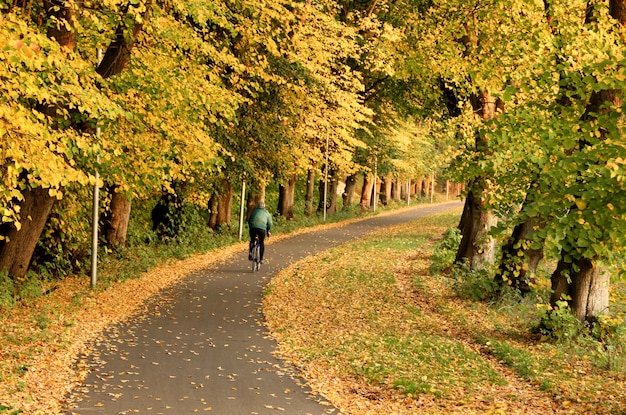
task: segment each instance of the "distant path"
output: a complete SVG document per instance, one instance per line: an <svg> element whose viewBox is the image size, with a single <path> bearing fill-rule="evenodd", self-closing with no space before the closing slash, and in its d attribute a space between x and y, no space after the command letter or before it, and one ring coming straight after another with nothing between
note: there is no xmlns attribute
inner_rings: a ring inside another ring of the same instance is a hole
<svg viewBox="0 0 626 415"><path fill-rule="evenodd" d="M200 413L227 415L261 415L283 413L290 415L306 415L339 414L338 410L311 392L292 369L273 355L277 344L267 336L263 321L261 305L263 289L273 275L290 264L307 256L361 237L379 228L401 223L461 206L460 201L434 205L421 205L393 214L385 214L339 227L289 237L268 245L265 262L259 273L252 275L245 251L218 266L189 275L183 281L164 291L151 301L148 314L112 327L103 334L92 355L83 360L93 367L89 376L70 398L73 407L63 413L69 414L169 414L176 415Z"/></svg>

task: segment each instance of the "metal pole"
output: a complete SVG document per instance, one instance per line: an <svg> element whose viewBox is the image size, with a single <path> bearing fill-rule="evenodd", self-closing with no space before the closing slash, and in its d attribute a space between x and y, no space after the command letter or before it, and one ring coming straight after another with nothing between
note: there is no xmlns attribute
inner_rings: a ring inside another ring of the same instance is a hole
<svg viewBox="0 0 626 415"><path fill-rule="evenodd" d="M410 205L411 187L411 179L409 179L407 185L407 205Z"/></svg>
<svg viewBox="0 0 626 415"><path fill-rule="evenodd" d="M245 190L246 186L245 175L242 181L242 186L241 197L240 210L239 231L239 241L241 241L242 240L244 219L243 220L244 214L244 206Z"/></svg>
<svg viewBox="0 0 626 415"><path fill-rule="evenodd" d="M90 285L93 290L96 287L97 277L98 230L99 210L99 173L96 165L95 174L95 179L93 195L92 229L91 278ZM101 128L97 125L96 128L96 138L98 143L100 143ZM97 62L100 63L102 59L102 51L99 47L97 50ZM99 154L95 163L99 164Z"/></svg>
<svg viewBox="0 0 626 415"><path fill-rule="evenodd" d="M326 141L326 160L324 186L324 199L323 220L326 221L327 211L327 191L328 183L329 161L329 139L327 134Z"/></svg>

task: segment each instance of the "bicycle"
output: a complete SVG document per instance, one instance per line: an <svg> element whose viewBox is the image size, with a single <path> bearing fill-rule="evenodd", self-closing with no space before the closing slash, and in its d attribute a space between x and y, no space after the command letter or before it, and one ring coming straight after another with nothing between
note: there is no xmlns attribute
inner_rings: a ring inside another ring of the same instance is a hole
<svg viewBox="0 0 626 415"><path fill-rule="evenodd" d="M260 268L261 263L260 254L260 243L259 238L257 235L254 240L251 252L252 258L252 273L257 272Z"/></svg>

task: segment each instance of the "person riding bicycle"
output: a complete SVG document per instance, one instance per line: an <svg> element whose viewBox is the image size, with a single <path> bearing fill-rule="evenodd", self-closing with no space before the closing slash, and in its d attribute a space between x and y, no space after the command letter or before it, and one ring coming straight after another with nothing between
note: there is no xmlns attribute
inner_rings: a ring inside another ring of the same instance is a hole
<svg viewBox="0 0 626 415"><path fill-rule="evenodd" d="M264 263L264 244L265 236L270 237L271 235L270 230L272 226L272 216L265 208L265 202L260 202L258 207L254 209L248 221L250 235L249 254L249 260L252 260L252 249L255 238L258 237L260 246L260 262Z"/></svg>

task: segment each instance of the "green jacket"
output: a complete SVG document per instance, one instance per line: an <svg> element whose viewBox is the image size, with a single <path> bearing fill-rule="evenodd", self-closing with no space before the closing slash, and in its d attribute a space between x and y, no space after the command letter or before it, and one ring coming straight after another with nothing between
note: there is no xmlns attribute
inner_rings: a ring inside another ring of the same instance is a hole
<svg viewBox="0 0 626 415"><path fill-rule="evenodd" d="M248 222L249 228L254 228L263 229L269 232L273 224L271 215L268 211L263 208L257 207L253 211Z"/></svg>

